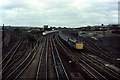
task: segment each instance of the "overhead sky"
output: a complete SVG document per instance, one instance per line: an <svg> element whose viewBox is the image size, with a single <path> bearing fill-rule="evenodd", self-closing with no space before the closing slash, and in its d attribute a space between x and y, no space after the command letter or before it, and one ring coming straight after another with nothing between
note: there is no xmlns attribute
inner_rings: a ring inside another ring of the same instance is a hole
<svg viewBox="0 0 120 80"><path fill-rule="evenodd" d="M65 27L63 26L70 27L81 27L89 25L93 25L108 24L117 24L118 22L118 1L120 0L0 0L0 25L5 24L5 25L22 26L42 26L46 24L47 24L50 26L55 26L60 27L58 26Z"/></svg>

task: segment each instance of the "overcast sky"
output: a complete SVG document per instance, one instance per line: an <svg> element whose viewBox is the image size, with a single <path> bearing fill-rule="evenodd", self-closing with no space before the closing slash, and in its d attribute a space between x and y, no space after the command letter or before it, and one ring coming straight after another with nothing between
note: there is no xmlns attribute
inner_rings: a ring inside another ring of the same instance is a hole
<svg viewBox="0 0 120 80"><path fill-rule="evenodd" d="M28 26L42 26L46 24L47 24L50 26L55 26L60 27L58 26L65 27L63 26L70 27L77 27L91 25L109 24L117 24L118 22L118 1L120 0L0 0L0 25L4 24L7 25L12 25L21 26L19 25Z"/></svg>

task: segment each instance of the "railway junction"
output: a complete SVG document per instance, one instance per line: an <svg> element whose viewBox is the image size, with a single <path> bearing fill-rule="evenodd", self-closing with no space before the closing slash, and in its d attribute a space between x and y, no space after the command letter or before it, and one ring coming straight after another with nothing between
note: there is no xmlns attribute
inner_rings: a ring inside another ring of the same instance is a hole
<svg viewBox="0 0 120 80"><path fill-rule="evenodd" d="M9 39L5 41L10 45L4 44L5 46L3 49L4 54L1 56L3 56L1 62L0 60L0 65L2 65L2 69L0 72L1 76L2 74L2 79L5 80L11 79L12 80L28 79L37 80L46 79L51 80L55 79L62 80L72 80L76 79L81 80L91 80L95 79L100 80L117 80L115 79L120 80L120 68L119 64L120 64L119 60L116 60L116 57L111 54L113 53L109 53L100 47L99 47L95 44L94 40L90 38L80 37L76 37L73 35L71 35L65 31L64 30L62 31L57 30L49 33L48 31L48 34L44 33L44 35L40 34L34 35L34 38L28 34L24 32L25 35L17 39L14 40L16 41L12 41L11 38L13 39L13 36L11 36L15 34L7 34L3 35L6 37L3 39ZM83 42L83 49L81 50L76 49L68 44L65 40L60 37L65 35L70 37ZM27 37L24 36L27 35Z"/></svg>

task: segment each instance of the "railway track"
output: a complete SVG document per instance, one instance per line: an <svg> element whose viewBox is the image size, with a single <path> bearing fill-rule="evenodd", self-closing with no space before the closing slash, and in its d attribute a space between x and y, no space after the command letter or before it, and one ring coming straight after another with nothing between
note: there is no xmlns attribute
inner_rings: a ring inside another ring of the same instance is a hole
<svg viewBox="0 0 120 80"><path fill-rule="evenodd" d="M117 61L115 56L111 53L110 52L106 52L95 44L90 40L89 39L86 43L85 41L85 45L88 50L92 52L96 55L105 60L112 64L114 64L118 67L120 67L119 63L120 65L120 61Z"/></svg>
<svg viewBox="0 0 120 80"><path fill-rule="evenodd" d="M35 53L34 54L30 60L29 61L29 62L22 70L15 78L16 79L18 79L21 74L25 71L32 62L37 54L37 50L39 45L42 40L42 37L40 40L40 37L37 41L37 42L34 48L35 48L35 51L31 50Z"/></svg>
<svg viewBox="0 0 120 80"><path fill-rule="evenodd" d="M33 59L33 60L36 54L36 47L38 46L38 40L36 44L30 53L27 56L16 68L8 74L7 76L4 76L4 78L2 78L6 80L6 79L15 79L18 78L21 73L24 72L25 69L28 67L30 63L32 62ZM39 40L39 39L38 39Z"/></svg>
<svg viewBox="0 0 120 80"><path fill-rule="evenodd" d="M12 56L9 55L14 55L14 54L18 49L22 43L23 39L20 39L14 46L5 56L4 58L3 56L2 62L1 60L0 64L5 64L3 63Z"/></svg>
<svg viewBox="0 0 120 80"><path fill-rule="evenodd" d="M111 52L107 52L105 51L101 48L96 45L92 40L88 39L87 40L85 44L89 46L90 48L91 46L91 49L97 52L101 55L107 58L108 59L115 58L115 57Z"/></svg>
<svg viewBox="0 0 120 80"><path fill-rule="evenodd" d="M100 76L107 79L119 79L119 76L118 75L114 76L116 75L110 72L107 71L109 70L106 70L102 65L102 67L96 63L92 61L83 55L81 56L83 57L78 57L78 59L84 61L84 63L89 65L98 72L99 72ZM77 54L78 54L78 53L77 52Z"/></svg>
<svg viewBox="0 0 120 80"><path fill-rule="evenodd" d="M85 45L84 46L90 51L96 55L102 58L102 59L109 60L110 56L109 58L108 56L103 54L100 50L98 50L90 45L91 44L85 43Z"/></svg>
<svg viewBox="0 0 120 80"><path fill-rule="evenodd" d="M28 41L26 41L24 42L26 43L21 46L22 48L21 47L18 53L17 51L17 54L13 56L13 57L9 63L5 65L7 65L7 66L2 68L2 72L4 75L6 71L7 73L8 68L9 70L11 66L12 68L13 64L14 66L16 62L17 64L17 60L18 61L23 57L26 52L28 52L29 46ZM25 47L23 47L23 46L24 46Z"/></svg>
<svg viewBox="0 0 120 80"><path fill-rule="evenodd" d="M51 62L54 64L51 65L55 66L50 68L54 68L56 76L55 74L54 78L59 80L60 79L65 79L69 80L68 76L64 67L61 59L59 55L59 53L53 40L52 41L52 36L49 37L47 36L44 42L41 53L39 59L37 70L36 76L36 80L41 79L49 79L50 78L50 74L48 66L50 67L50 65ZM48 60L49 60L51 59L47 59L49 58L47 57L52 58L50 63ZM48 56L48 53L52 55L50 56Z"/></svg>
<svg viewBox="0 0 120 80"><path fill-rule="evenodd" d="M2 71L1 69L0 74L4 73L5 69L7 69L7 68L11 62L13 58L16 54L16 53L21 46L23 42L23 39L22 39L17 42L19 43L16 43L16 44L4 58L3 58L1 62L2 64Z"/></svg>
<svg viewBox="0 0 120 80"><path fill-rule="evenodd" d="M6 47L3 48L2 52L3 54L2 55L3 59L12 49L20 40L19 38L19 40L13 43L11 41L11 44ZM0 62L1 64L1 60ZM3 43L4 45L4 42ZM11 49L11 47L12 47L12 48Z"/></svg>
<svg viewBox="0 0 120 80"><path fill-rule="evenodd" d="M88 39L86 40L88 40L87 43L90 44L91 47L93 48L102 55L102 54L106 56L107 57L114 57L110 55L112 55L113 54L105 52L104 50L99 47L94 43L93 42L92 40Z"/></svg>
<svg viewBox="0 0 120 80"><path fill-rule="evenodd" d="M20 75L15 78L22 79L28 78L35 79L36 79L36 76L37 72L36 74L37 71L39 60L41 54L42 48L43 50L44 44L45 42L43 38L40 38L42 39L38 41L38 46L36 48L36 54L31 62L28 67L27 66L21 74L18 74Z"/></svg>
<svg viewBox="0 0 120 80"><path fill-rule="evenodd" d="M47 68L47 56L48 44L48 40L45 39L42 49L41 54L39 58L38 67L37 67L36 80L41 79L47 79L47 71L48 73ZM45 47L45 45L46 45L46 46Z"/></svg>
<svg viewBox="0 0 120 80"><path fill-rule="evenodd" d="M55 44L54 40L50 40L50 42L52 50L52 56L55 70L57 78L60 79L64 79L69 80L69 78L65 68L63 65L63 63L61 59L58 51Z"/></svg>
<svg viewBox="0 0 120 80"><path fill-rule="evenodd" d="M22 61L22 59L17 63L15 62L19 59L12 60L14 61L12 63L10 59L11 64L7 64L9 65L3 70L5 71L3 71L5 75L3 75L3 79L5 80L8 79L12 79L16 80L16 79L20 78L20 77L27 68L28 70L28 66L32 63L33 63L33 61L38 52L40 52L41 51L39 59L38 66L36 70L36 75L35 79L37 80L38 79L47 79L51 76L47 75L51 72L47 72L50 70L48 70L48 66L50 66L48 62L48 52L51 52L50 50L54 47L55 48L55 52L52 52L54 54L55 58L54 60L55 60L57 67L58 65L57 69L60 77L54 76L56 78L61 79L65 78L63 79L69 79L67 75L61 59L60 58L59 54L55 45L54 41L50 40L49 37L47 37L43 40L44 42L44 43L41 50L39 50L40 41L37 41L37 42L33 49L32 48L33 44L32 46L32 43L30 47L29 45L29 49L26 49L30 52L29 53ZM11 67L11 66L15 64L16 66ZM10 67L13 69L8 70ZM15 58L15 57L16 56L12 57ZM54 70L54 69L52 66L53 70ZM52 48L51 47L52 44ZM32 49L32 51L30 50Z"/></svg>
<svg viewBox="0 0 120 80"><path fill-rule="evenodd" d="M107 73L110 78L113 79L120 79L120 74L111 69L107 67L103 64L93 58L89 56L84 53L82 53L82 55L86 60L90 61L90 63L94 64L96 66L101 70L105 72L102 74Z"/></svg>
<svg viewBox="0 0 120 80"><path fill-rule="evenodd" d="M91 77L89 78L97 79L97 77L89 70L82 64L72 55L71 54L67 54L72 60L73 61L77 62L77 63L80 67L81 68L82 66L83 71L84 71ZM64 50L69 53L70 53L72 52L68 49L67 48L57 37L56 39L58 43L63 49Z"/></svg>
<svg viewBox="0 0 120 80"><path fill-rule="evenodd" d="M79 72L75 72L76 75L82 74L80 75L84 74L83 77L88 77L84 79L94 79L101 80L101 79L105 80L116 79L120 79L120 77L119 73L116 72L110 68L106 66L89 55L86 54L88 53L79 52L81 53L75 52L73 53L67 46L63 44L63 43L57 36L53 35L50 35L43 38L37 40L35 44L29 44L27 41L26 44L22 44L23 42L20 43L25 48L23 52L20 52L24 49L19 49L19 51L21 55L17 57L17 54L15 54L16 52L10 56L8 57L10 57L6 63L8 62L8 64L5 64L3 67L3 73L5 74L3 77L3 79L13 79L15 80L23 77L20 76L22 75L27 71L29 72L31 68L30 69L30 65L33 66L35 61L36 66L34 66L34 73L32 73L32 78L37 80L42 79L49 79L51 75L48 75L51 73L49 69L53 69L54 78L60 80L65 79L69 80L69 79L74 79L74 77L72 78L72 76L70 75L75 74L73 73L67 73L70 71L67 71L69 67L73 64L78 67L73 69L79 70L80 70ZM18 64L17 65L12 67L15 67L9 70L14 64ZM59 50L65 50L63 51L67 53L61 53L63 52ZM18 63L16 61L20 59L21 59ZM10 51L13 51L14 53L14 49ZM73 63L68 63L70 61ZM22 60L21 57L24 57ZM62 57L66 57L67 59L64 58ZM22 47L20 46L17 48ZM28 54L24 53L27 52ZM18 45L21 45L19 43ZM16 45L17 47L17 43ZM25 47L26 45L26 49ZM74 68L70 68L72 69ZM67 64L69 65L66 65ZM52 68L49 68L50 67Z"/></svg>
<svg viewBox="0 0 120 80"><path fill-rule="evenodd" d="M67 46L66 48L63 43L62 45L62 41L61 43L63 48L64 45L64 50L70 51L68 52L72 54L68 54L68 56L69 56L74 60L80 65L81 65L81 68L82 66L85 70L83 71L87 71L92 77L93 75L93 78L98 79L106 79L104 80L111 79L117 79L115 78L119 79L119 78L118 74L111 70L111 71L115 73L116 74L111 73L113 74L107 73L109 72L102 69L103 67L100 66L99 68L98 64L96 68L96 64L95 64L90 61L83 55L82 54L82 58L81 58L77 56L74 55L76 54L73 54L68 48L67 50ZM87 63L92 63L92 65L90 64ZM101 69L102 71L98 70ZM106 72L102 72L103 70L104 71ZM117 74L117 76L114 75ZM102 74L104 73L104 75ZM58 39L58 38L57 37L57 39ZM60 40L59 41L60 43ZM86 61L87 61L87 62L86 63ZM94 72L93 73L93 71L94 71ZM105 73L106 73L106 74L105 75ZM108 77L108 75L109 75L109 76Z"/></svg>

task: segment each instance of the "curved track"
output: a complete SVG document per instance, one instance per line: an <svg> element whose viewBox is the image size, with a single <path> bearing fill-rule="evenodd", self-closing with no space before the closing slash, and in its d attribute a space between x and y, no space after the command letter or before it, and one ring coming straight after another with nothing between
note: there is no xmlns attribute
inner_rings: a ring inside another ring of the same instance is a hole
<svg viewBox="0 0 120 80"><path fill-rule="evenodd" d="M11 52L9 52L8 56L4 57L3 63L4 61L3 72L3 79L17 79L28 78L32 78L36 80L43 79L56 79L61 80L66 79L64 80L80 79L78 78L85 79L95 79L99 80L103 79L105 80L116 79L120 79L120 75L117 72L106 66L94 58L89 55L87 55L87 52L79 52L71 51L65 43L61 40L59 38L56 34L56 33L48 35L41 37L36 41L33 43L29 43L28 39L24 42L23 40L19 41L13 49L11 49ZM18 49L17 51L15 48L16 46ZM21 47L25 46L24 47L24 48ZM13 51L13 55L12 53Z"/></svg>
<svg viewBox="0 0 120 80"><path fill-rule="evenodd" d="M102 66L97 65L97 64L92 61L88 60L88 58L86 58L85 54L82 53L82 56L76 55L80 53L74 53L67 48L58 38L56 38L59 44L60 46L61 44L61 47L65 50L69 52L68 56L69 56L75 61L82 67L83 67L84 71L85 71L91 75L93 77L91 78L100 79L107 79L105 80L110 79L120 79L120 75L114 71L110 70L112 69L107 68L106 67L102 65ZM103 68L105 67L106 69L104 70ZM112 73L110 72L108 71L112 71ZM93 60L96 62L98 61Z"/></svg>
<svg viewBox="0 0 120 80"><path fill-rule="evenodd" d="M12 55L13 57L15 53L18 49L22 43L23 41L23 39L20 39L14 46L7 54L7 56L6 54L4 58L3 56L2 62L1 60L0 64L4 64L4 62L9 61L12 57Z"/></svg>
<svg viewBox="0 0 120 80"><path fill-rule="evenodd" d="M7 74L9 75L2 77L6 80L7 79L13 79L18 76L19 76L19 74L23 72L25 69L31 62L36 54L36 48L38 45L38 40L35 46L32 50L27 56L15 69L9 73Z"/></svg>
<svg viewBox="0 0 120 80"><path fill-rule="evenodd" d="M116 58L111 52L107 52L103 50L103 49L99 47L90 39L86 39L86 42L84 43L86 48L94 54L98 56L103 59L112 64L114 64L118 67L120 67L120 64L119 66L120 62L120 61L116 60Z"/></svg>

